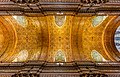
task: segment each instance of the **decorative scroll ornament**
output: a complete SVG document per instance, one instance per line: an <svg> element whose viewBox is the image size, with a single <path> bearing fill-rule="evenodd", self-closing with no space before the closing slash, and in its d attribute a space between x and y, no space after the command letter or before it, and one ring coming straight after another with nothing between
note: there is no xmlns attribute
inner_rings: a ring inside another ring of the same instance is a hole
<svg viewBox="0 0 120 77"><path fill-rule="evenodd" d="M64 16L55 16L55 23L58 24L56 25L60 27L64 24L65 20L66 17Z"/></svg>

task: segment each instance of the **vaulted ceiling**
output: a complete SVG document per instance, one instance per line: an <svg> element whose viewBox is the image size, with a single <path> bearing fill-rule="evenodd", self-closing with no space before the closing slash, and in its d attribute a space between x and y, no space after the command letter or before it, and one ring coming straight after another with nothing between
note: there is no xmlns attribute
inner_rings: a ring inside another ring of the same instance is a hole
<svg viewBox="0 0 120 77"><path fill-rule="evenodd" d="M66 16L52 16L36 17L16 16L0 16L0 61L4 61L15 62L19 61L38 60L44 60L54 62L52 61L59 60L57 61L63 60L68 62L69 61L79 60L83 61L108 61L110 60L115 61L119 61L119 58L120 54L116 48L115 46L114 39L114 33L117 28L120 24L119 23L120 19L119 16L94 16L86 17Z"/></svg>

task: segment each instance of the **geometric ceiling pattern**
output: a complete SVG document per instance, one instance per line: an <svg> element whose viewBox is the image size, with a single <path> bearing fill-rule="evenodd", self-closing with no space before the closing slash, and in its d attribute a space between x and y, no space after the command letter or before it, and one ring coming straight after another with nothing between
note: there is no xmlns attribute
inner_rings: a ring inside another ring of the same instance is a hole
<svg viewBox="0 0 120 77"><path fill-rule="evenodd" d="M0 61L18 62L32 60L44 60L52 62L55 61L64 61L68 62L77 60L86 61L100 61L113 60L117 60L115 59L111 59L112 56L110 56L107 50L107 45L108 47L106 40L104 41L105 32L108 26L108 25L111 21L112 20L117 18L117 16L107 16L107 19L106 16L104 20L104 15L100 21L94 19L94 16L86 17L66 16L54 16L34 17L27 17L25 16L21 18L20 16L20 22L19 20L18 22L19 18L18 16L17 20L12 16L1 16L0 19L0 38ZM97 25L99 24L99 26L95 27L92 26L93 22L90 21L96 21Z"/></svg>

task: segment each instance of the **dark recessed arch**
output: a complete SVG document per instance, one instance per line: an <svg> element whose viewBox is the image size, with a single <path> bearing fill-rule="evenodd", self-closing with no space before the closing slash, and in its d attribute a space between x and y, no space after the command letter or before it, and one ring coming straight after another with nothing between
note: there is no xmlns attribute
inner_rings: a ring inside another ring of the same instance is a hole
<svg viewBox="0 0 120 77"><path fill-rule="evenodd" d="M109 57L111 60L116 61L117 60L118 62L120 58L120 54L116 47L114 42L114 38L115 32L118 27L120 24L120 17L118 16L114 16L110 22L107 23L109 24L107 24L105 29L104 32L103 37L103 41L102 39L105 49L106 53Z"/></svg>

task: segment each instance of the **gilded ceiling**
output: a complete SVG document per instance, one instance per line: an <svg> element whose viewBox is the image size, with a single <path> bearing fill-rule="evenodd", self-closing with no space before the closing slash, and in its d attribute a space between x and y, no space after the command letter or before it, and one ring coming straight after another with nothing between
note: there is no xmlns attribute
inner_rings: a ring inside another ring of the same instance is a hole
<svg viewBox="0 0 120 77"><path fill-rule="evenodd" d="M36 17L16 16L1 16L0 19L0 61L18 62L32 60L44 60L53 62L54 61L67 61L67 62L76 60L93 61L97 61L118 60L119 55L116 55L116 57L111 56L110 52L110 48L109 46L112 42L108 44L108 40L106 39L112 39L112 35L111 37L109 36L114 34L115 33L105 32L111 30L113 30L109 28L112 24L110 23L116 23L112 26L116 25L115 29L113 29L114 31L117 29L118 25L117 26L119 20L117 16L97 16L85 17L65 16L52 16ZM117 52L118 52L116 48L112 46L112 50L113 49ZM111 45L114 45L114 41L113 44Z"/></svg>

